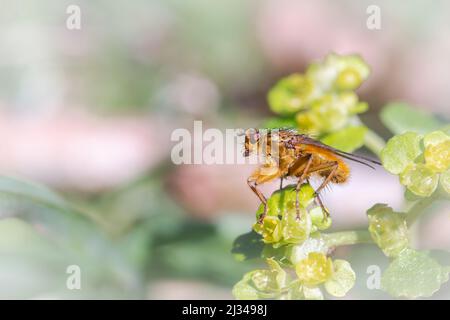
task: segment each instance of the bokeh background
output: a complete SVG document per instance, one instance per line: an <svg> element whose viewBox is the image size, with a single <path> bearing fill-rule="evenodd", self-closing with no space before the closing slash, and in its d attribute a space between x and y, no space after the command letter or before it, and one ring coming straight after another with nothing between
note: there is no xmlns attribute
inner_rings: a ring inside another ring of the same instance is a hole
<svg viewBox="0 0 450 320"><path fill-rule="evenodd" d="M0 298L83 298L192 299L231 298L231 286L256 263L235 261L230 251L233 239L250 230L258 202L245 183L250 166L216 165L174 166L170 159L170 134L176 128L192 129L194 120L202 120L205 127L224 128L256 127L270 114L265 93L281 77L296 71L303 71L307 64L332 52L341 54L360 53L372 68L372 75L359 90L361 99L370 103L370 111L361 117L367 125L386 138L391 136L378 119L379 110L389 101L404 101L444 119L450 118L450 1L351 1L241 0L211 1L207 0L95 1L82 0L38 1L0 0L0 174L33 181L54 190L78 210L61 210L19 201L2 200L0 219ZM324 200L333 212L334 230L362 227L366 224L365 210L377 202L388 203L397 210L403 209L403 191L396 178L379 168L375 173L355 164L351 181L325 194ZM437 206L415 230L417 247L449 250L450 246L450 213L448 207ZM381 292L366 289L366 266L384 261L379 250L370 246L358 246L354 248L342 248L335 254L349 258L357 274L357 285L346 298L370 298L385 297ZM80 265L82 272L82 290L66 289L67 265ZM81 8L81 30L66 29L67 7L73 3ZM381 8L381 30L368 30L366 7L375 4ZM448 284L434 297L447 299L450 290ZM264 190L267 194L277 186L268 186Z"/></svg>

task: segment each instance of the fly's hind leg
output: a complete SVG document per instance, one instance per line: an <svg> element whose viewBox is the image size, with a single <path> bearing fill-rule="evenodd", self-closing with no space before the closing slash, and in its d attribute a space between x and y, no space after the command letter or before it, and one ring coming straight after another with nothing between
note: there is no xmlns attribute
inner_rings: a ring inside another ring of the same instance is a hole
<svg viewBox="0 0 450 320"><path fill-rule="evenodd" d="M268 207L267 206L267 200L260 190L256 187L257 185L257 183L249 178L248 180L247 178L247 182L252 191L255 193L262 203L264 207L264 209L263 213L259 216L258 221L259 224L262 224L263 220L267 214Z"/></svg>
<svg viewBox="0 0 450 320"><path fill-rule="evenodd" d="M331 180L335 174L338 168L338 164L336 161L332 166L330 172L322 183L315 192L315 198L319 204L322 210L325 214L323 220L327 219L330 215L328 211L324 206L320 197L320 193L328 184Z"/></svg>
<svg viewBox="0 0 450 320"><path fill-rule="evenodd" d="M320 194L317 192L315 192L314 195L314 200L315 204L320 206L322 210L325 214L325 215L324 219L328 218L330 215L329 211L327 209L324 205L320 197ZM309 178L308 180L307 178L307 183L310 184Z"/></svg>
<svg viewBox="0 0 450 320"><path fill-rule="evenodd" d="M299 193L300 189L303 182L306 178L309 170L311 166L313 160L313 156L310 154L308 157L306 164L300 177L297 183L296 190L296 200L295 204L296 208L296 219L299 220L300 220L300 212Z"/></svg>
<svg viewBox="0 0 450 320"><path fill-rule="evenodd" d="M327 209L324 205L320 197L319 193L316 192L315 195L315 201L321 208L325 215L323 218L323 220L326 220L330 215L329 211Z"/></svg>

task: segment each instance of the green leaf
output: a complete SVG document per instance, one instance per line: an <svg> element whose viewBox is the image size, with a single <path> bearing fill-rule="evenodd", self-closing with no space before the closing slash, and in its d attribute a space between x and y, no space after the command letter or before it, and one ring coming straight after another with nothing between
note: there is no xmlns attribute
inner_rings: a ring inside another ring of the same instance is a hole
<svg viewBox="0 0 450 320"><path fill-rule="evenodd" d="M389 130L395 134L401 134L410 131L421 133L423 134L432 131L436 130L443 126L443 123L438 120L430 114L412 107L405 103L398 102L394 103L391 103L385 106L381 112L380 117L383 123Z"/></svg>
<svg viewBox="0 0 450 320"><path fill-rule="evenodd" d="M230 244L229 240L222 237L217 233L212 225L198 224L192 224L192 222L179 231L179 236L171 241L157 245L153 255L158 261L158 270L168 277L199 278L224 284L229 285L234 283L236 278L248 271L257 266L256 262L250 261L243 263L237 261L230 256Z"/></svg>
<svg viewBox="0 0 450 320"><path fill-rule="evenodd" d="M236 238L233 244L231 252L235 257L238 261L242 261L256 258L260 258L264 245L261 240L261 237L254 231L250 231L250 232L243 234Z"/></svg>
<svg viewBox="0 0 450 320"><path fill-rule="evenodd" d="M45 187L40 185L25 181L23 181L9 177L0 177L0 207L8 206L7 210L0 210L0 219L4 213L8 213L11 215L25 213L19 209L28 203L46 207L50 209L55 209L63 211L69 210L69 205L60 197ZM15 208L19 210L14 210Z"/></svg>
<svg viewBox="0 0 450 320"><path fill-rule="evenodd" d="M410 249L406 249L395 259L391 263L382 276L381 283L382 289L386 291L390 294L395 297L415 298L422 297L430 297L438 290L442 284L448 281L449 268L443 267L433 259L429 257L427 253Z"/></svg>
<svg viewBox="0 0 450 320"><path fill-rule="evenodd" d="M75 259L82 269L90 271L89 278L86 283L97 281L98 285L116 284L120 290L139 290L140 286L137 274L127 259L110 240L105 233L93 219L85 213L74 208L53 192L43 186L7 177L0 177L0 212L6 216L14 216L26 222L32 226L44 237L61 248L70 259Z"/></svg>
<svg viewBox="0 0 450 320"><path fill-rule="evenodd" d="M62 198L44 186L21 180L9 177L0 177L0 211L2 215L11 216L15 216L33 224L40 224L41 228L50 230L51 229L69 238L69 234L78 238L82 237L82 232L79 230L71 230L67 222L71 221L75 224L80 223L90 227L95 226L94 221L106 228L110 227L102 221L98 219L98 215L94 215L89 212L82 211L68 203ZM80 235L75 234L78 231Z"/></svg>
<svg viewBox="0 0 450 320"><path fill-rule="evenodd" d="M385 169L394 174L399 174L404 171L407 166L412 163L422 152L420 143L421 143L422 136L416 133L408 132L400 135L395 136L388 141L385 148L381 152L380 156Z"/></svg>
<svg viewBox="0 0 450 320"><path fill-rule="evenodd" d="M335 148L347 152L352 152L357 149L363 146L365 137L367 130L366 126L349 126L336 132L327 135L320 141Z"/></svg>
<svg viewBox="0 0 450 320"><path fill-rule="evenodd" d="M333 261L333 269L334 271L332 276L329 280L325 282L324 286L328 293L336 297L344 297L350 289L354 286L356 279L355 273L351 267L350 263L344 260L338 260Z"/></svg>

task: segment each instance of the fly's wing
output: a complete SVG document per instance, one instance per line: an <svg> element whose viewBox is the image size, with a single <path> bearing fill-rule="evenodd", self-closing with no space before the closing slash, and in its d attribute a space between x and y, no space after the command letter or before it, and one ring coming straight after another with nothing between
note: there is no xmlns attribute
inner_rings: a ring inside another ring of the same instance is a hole
<svg viewBox="0 0 450 320"><path fill-rule="evenodd" d="M363 164L373 169L375 169L373 166L368 163L372 163L378 165L382 165L379 161L366 157L349 153L336 149L321 142L311 138L305 135L297 135L301 138L299 142L307 145L311 145L319 147L332 152L338 155L343 158Z"/></svg>

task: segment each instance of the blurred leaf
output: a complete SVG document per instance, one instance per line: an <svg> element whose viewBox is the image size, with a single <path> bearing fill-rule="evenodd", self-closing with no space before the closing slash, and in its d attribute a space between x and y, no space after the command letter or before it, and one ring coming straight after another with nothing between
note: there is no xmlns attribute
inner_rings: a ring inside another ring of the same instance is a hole
<svg viewBox="0 0 450 320"><path fill-rule="evenodd" d="M270 107L273 112L282 115L291 115L307 107L307 105L313 97L314 89L314 83L308 78L301 74L296 73L281 79L271 89L268 94L268 102Z"/></svg>
<svg viewBox="0 0 450 320"><path fill-rule="evenodd" d="M32 183L19 180L9 177L0 177L0 217L14 215L22 212L19 210L13 211L14 208L24 207L20 203L21 200L25 202L30 201L46 207L63 211L69 210L69 205L60 197L45 187ZM14 206L15 202L18 206Z"/></svg>
<svg viewBox="0 0 450 320"><path fill-rule="evenodd" d="M395 134L401 134L408 131L411 131L423 134L441 128L444 124L433 116L433 115L412 107L405 103L396 102L387 104L383 109L380 115L380 117L383 123L389 130Z"/></svg>
<svg viewBox="0 0 450 320"><path fill-rule="evenodd" d="M367 132L367 128L364 126L350 126L335 132L327 135L320 141L335 148L347 152L352 152L357 149L363 146L366 132Z"/></svg>
<svg viewBox="0 0 450 320"><path fill-rule="evenodd" d="M206 279L221 284L234 284L243 273L247 272L257 265L250 262L244 264L235 260L230 257L230 251L233 244L219 234L213 225L201 223L194 223L190 222L185 224L180 230L176 238L172 239L168 239L154 248L154 260L155 264L151 274L155 277L159 271L160 276L177 276Z"/></svg>
<svg viewBox="0 0 450 320"><path fill-rule="evenodd" d="M422 153L421 146L421 142L422 136L416 133L412 132L406 132L406 133L395 136L388 141L385 148L381 152L380 156L384 167L388 171L394 174L399 174L404 171L409 164L413 163L418 156Z"/></svg>
<svg viewBox="0 0 450 320"><path fill-rule="evenodd" d="M429 257L427 253L418 251L411 249L406 249L399 254L398 258L394 259L382 276L381 285L383 289L395 297L404 297L409 298L428 297L437 291L444 282L448 281L448 276L450 269L443 267L433 259Z"/></svg>
<svg viewBox="0 0 450 320"><path fill-rule="evenodd" d="M262 127L270 129L281 128L296 128L297 124L295 118L289 117L275 117L268 119L263 123Z"/></svg>
<svg viewBox="0 0 450 320"><path fill-rule="evenodd" d="M236 238L233 244L232 250L231 251L237 260L242 261L250 259L253 259L261 257L261 253L264 247L264 245L259 234L253 230Z"/></svg>
<svg viewBox="0 0 450 320"><path fill-rule="evenodd" d="M37 233L49 240L61 251L65 258L67 265L76 264L80 266L86 275L85 295L91 293L95 295L92 290L98 290L100 284L119 288L126 291L135 296L141 292L139 276L122 254L117 249L101 228L90 219L73 208L58 196L45 187L11 178L0 177L0 211L3 216L14 216L23 220L33 226ZM48 288L44 287L41 291L45 292ZM65 287L65 283L61 282L61 286ZM109 295L113 297L113 292Z"/></svg>

